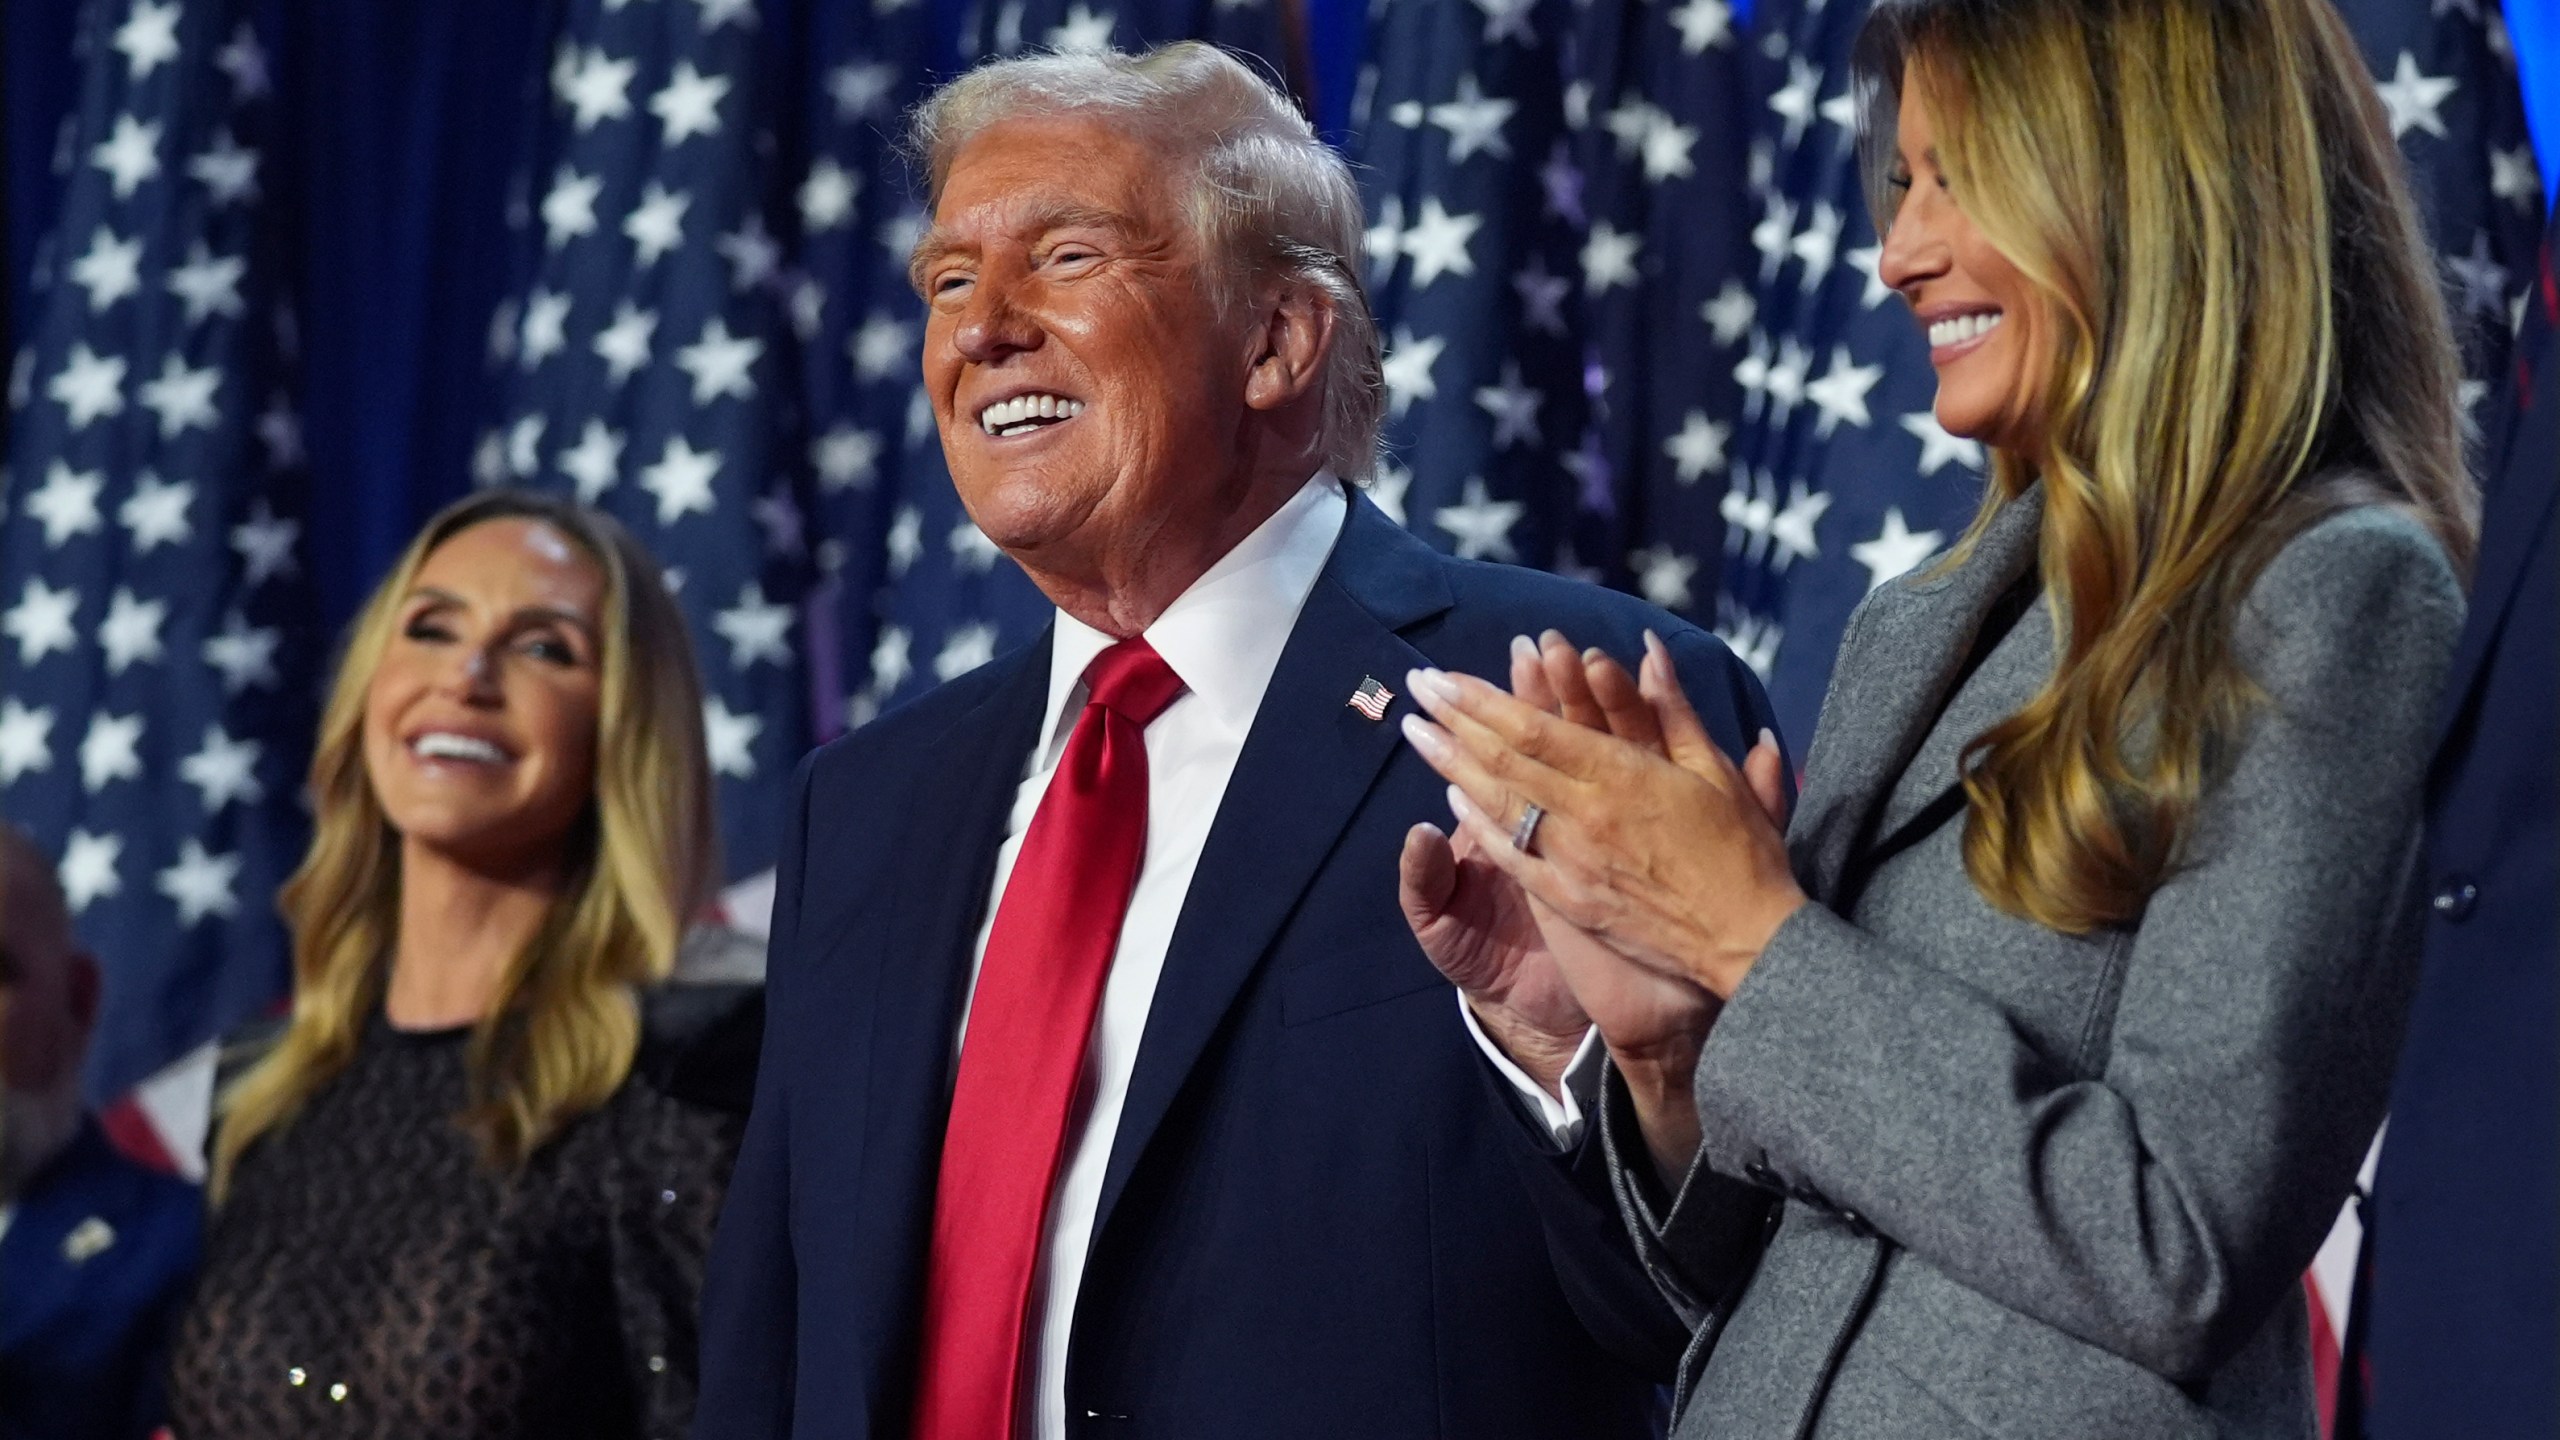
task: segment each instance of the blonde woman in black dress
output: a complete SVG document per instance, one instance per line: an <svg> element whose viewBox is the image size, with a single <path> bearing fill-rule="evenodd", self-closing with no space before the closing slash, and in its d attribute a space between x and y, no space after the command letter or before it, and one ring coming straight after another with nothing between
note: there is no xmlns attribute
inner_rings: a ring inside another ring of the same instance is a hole
<svg viewBox="0 0 2560 1440"><path fill-rule="evenodd" d="M609 517L547 497L486 491L431 520L357 621L325 718L310 776L315 840L281 900L295 936L296 993L290 1023L265 1057L227 1090L212 1160L215 1209L204 1269L173 1358L173 1425L180 1440L266 1440L272 1436L535 1437L678 1435L690 1422L700 1270L737 1137L736 1117L674 1093L643 1011L712 875L714 841L696 675L683 622L648 555Z"/></svg>

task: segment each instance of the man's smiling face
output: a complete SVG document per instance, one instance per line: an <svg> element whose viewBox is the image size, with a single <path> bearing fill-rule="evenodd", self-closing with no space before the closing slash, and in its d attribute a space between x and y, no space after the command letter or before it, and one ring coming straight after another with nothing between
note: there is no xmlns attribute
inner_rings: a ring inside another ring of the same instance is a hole
<svg viewBox="0 0 2560 1440"><path fill-rule="evenodd" d="M1091 119L1031 117L1002 120L967 142L952 162L912 273L929 306L923 372L959 497L988 538L1033 570L1084 574L1117 572L1156 549L1156 536L1213 532L1241 500L1235 458L1252 337L1219 312L1214 271L1180 199L1188 188L1172 163L1141 138Z"/></svg>

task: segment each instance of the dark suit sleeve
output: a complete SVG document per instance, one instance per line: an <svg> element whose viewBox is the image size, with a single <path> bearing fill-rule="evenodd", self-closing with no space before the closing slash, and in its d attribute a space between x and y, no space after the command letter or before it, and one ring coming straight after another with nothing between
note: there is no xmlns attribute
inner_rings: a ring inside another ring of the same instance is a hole
<svg viewBox="0 0 2560 1440"><path fill-rule="evenodd" d="M1613 1191L1598 1114L1591 1116L1574 1146L1559 1151L1542 1124L1526 1113L1522 1099L1488 1061L1481 1068L1498 1104L1518 1122L1515 1157L1542 1224L1560 1285L1584 1325L1603 1348L1649 1376L1668 1383L1691 1336L1691 1326L1643 1265ZM1756 678L1720 643L1702 632L1686 629L1664 636L1685 690L1711 735L1737 763L1765 728L1775 729L1774 715ZM1756 1210L1748 1219L1752 1234L1758 1231Z"/></svg>
<svg viewBox="0 0 2560 1440"><path fill-rule="evenodd" d="M751 1110L711 1252L702 1298L701 1393L692 1434L699 1440L777 1440L791 1433L797 1350L797 1273L789 1227L788 1097L785 1086L789 1007L798 961L796 937L808 811L817 755L800 766L782 844L768 953L765 1030Z"/></svg>

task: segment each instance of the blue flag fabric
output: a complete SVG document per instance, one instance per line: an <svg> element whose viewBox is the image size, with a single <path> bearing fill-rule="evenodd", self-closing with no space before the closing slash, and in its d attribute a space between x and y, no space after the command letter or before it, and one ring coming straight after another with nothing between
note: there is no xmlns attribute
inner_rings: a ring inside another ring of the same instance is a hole
<svg viewBox="0 0 2560 1440"><path fill-rule="evenodd" d="M320 643L301 559L306 481L291 379L294 333L276 272L281 210L263 156L273 124L275 75L251 5L220 0L92 0L80 25L81 100L56 159L69 173L10 383L11 424L0 533L0 810L54 856L81 935L103 962L106 999L87 1078L94 1099L115 1097L278 999L287 985L287 946L272 895L300 858L308 827L297 804L313 730Z"/></svg>
<svg viewBox="0 0 2560 1440"><path fill-rule="evenodd" d="M858 338L852 360L868 398L855 402L868 418L841 421L866 435L857 452L868 459L896 452L892 489L875 513L880 528L854 532L873 547L869 558L849 550L839 558L837 609L847 659L844 721L860 725L881 709L965 673L1036 634L1050 619L1051 605L969 519L954 490L918 376L921 309L911 297L890 298L906 288L906 243L925 222L920 210L921 178L894 163L876 184L881 195L900 195L911 208L892 223L897 242L866 256L813 257L813 271L831 285L864 284L849 269L830 279L823 264L886 266L869 284L885 319L866 355ZM1183 39L1206 39L1249 57L1274 77L1293 73L1294 11L1286 0L1006 0L972 9L961 26L962 63L1031 51L1133 50ZM817 364L840 363L821 348Z"/></svg>
<svg viewBox="0 0 2560 1440"><path fill-rule="evenodd" d="M2340 0L2340 7L2364 51L2393 133L2407 162L2443 270L2448 309L2464 348L2466 421L2474 427L2474 468L2481 460L2477 430L2494 407L2493 395L2509 384L2515 330L2521 325L2543 227L2544 199L2508 31L2498 0Z"/></svg>
<svg viewBox="0 0 2560 1440"><path fill-rule="evenodd" d="M704 718L728 874L736 879L770 867L791 769L811 737L802 609L811 543L791 287L773 212L783 204L774 123L786 79L756 0L633 5L624 0L573 0L566 8L516 216L526 280L491 326L501 422L483 439L474 465L478 479L565 491L618 515L660 559L691 623L706 694ZM803 179L794 200L823 214L839 202L823 177Z"/></svg>
<svg viewBox="0 0 2560 1440"><path fill-rule="evenodd" d="M1819 0L1766 0L1757 17L1749 162L1756 305L1745 352L1734 371L1742 396L1733 480L1723 500L1725 559L1717 629L1765 676L1786 734L1809 740L1848 613L1875 587L1913 568L1957 538L1980 499L1984 456L1978 444L1949 435L1934 420L1935 381L1924 342L1904 304L1877 278L1881 249L1867 211L1855 148L1857 118L1848 59L1867 7Z"/></svg>
<svg viewBox="0 0 2560 1440"><path fill-rule="evenodd" d="M1478 0L1471 4L1384 6L1375 11L1362 126L1371 283L1387 338L1391 460L1372 493L1424 538L1458 555L1522 563L1637 590L1668 609L1712 621L1740 391L1733 375L1754 315L1745 211L1743 23L1726 0L1574 4Z"/></svg>

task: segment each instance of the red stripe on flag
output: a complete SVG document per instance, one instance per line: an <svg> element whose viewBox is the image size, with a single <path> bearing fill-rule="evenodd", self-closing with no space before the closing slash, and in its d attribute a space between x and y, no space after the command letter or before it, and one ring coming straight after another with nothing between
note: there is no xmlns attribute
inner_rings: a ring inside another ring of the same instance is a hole
<svg viewBox="0 0 2560 1440"><path fill-rule="evenodd" d="M2312 1275L2306 1273L2302 1280L2309 1318L2311 1356L2320 1435L2326 1440L2333 1434L2341 1351L2340 1339L2333 1331L2325 1303Z"/></svg>
<svg viewBox="0 0 2560 1440"><path fill-rule="evenodd" d="M181 1168L148 1115L130 1095L111 1103L99 1113L98 1119L110 1142L130 1160L165 1174L180 1175Z"/></svg>

